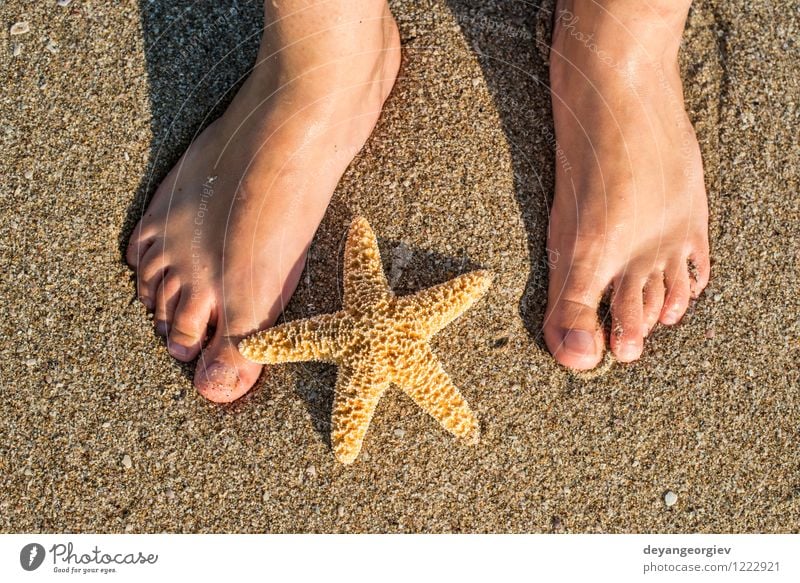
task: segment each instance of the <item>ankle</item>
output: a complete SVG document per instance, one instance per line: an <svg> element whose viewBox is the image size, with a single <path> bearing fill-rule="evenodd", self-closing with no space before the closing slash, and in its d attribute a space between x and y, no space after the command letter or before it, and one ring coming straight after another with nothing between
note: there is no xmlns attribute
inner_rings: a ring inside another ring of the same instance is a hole
<svg viewBox="0 0 800 583"><path fill-rule="evenodd" d="M386 61L391 59L394 53L399 53L399 34L396 23L385 0L368 0L351 4L349 0L327 0L322 8L296 9L292 1L279 4L285 8L272 6L278 3L266 2L272 7L266 11L264 31L257 61L257 68L284 75L286 83L301 78L306 82L323 78L325 83L336 83L339 79L354 82L377 76Z"/></svg>
<svg viewBox="0 0 800 583"><path fill-rule="evenodd" d="M300 103L319 100L322 95L325 102L349 101L352 106L381 107L395 82L400 62L400 40L398 27L384 2L385 11L360 17L348 14L339 17L309 18L314 23L294 22L288 17L266 27L257 59L249 83L257 84L262 94L266 90L277 95L290 95Z"/></svg>
<svg viewBox="0 0 800 583"><path fill-rule="evenodd" d="M654 2L644 3L634 0L609 0L594 2L585 2L578 0L560 0L556 6L551 56L551 65L567 60L563 64L573 68L579 67L583 73L611 69L629 72L645 66L670 67L676 62L682 34L691 0L658 0Z"/></svg>

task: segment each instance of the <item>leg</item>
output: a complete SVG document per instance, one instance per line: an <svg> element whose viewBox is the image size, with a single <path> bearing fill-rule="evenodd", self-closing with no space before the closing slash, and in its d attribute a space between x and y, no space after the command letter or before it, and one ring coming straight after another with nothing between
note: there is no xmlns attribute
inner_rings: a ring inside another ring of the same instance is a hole
<svg viewBox="0 0 800 583"><path fill-rule="evenodd" d="M681 320L691 296L699 294L707 283L710 272L707 230L707 205L699 146L684 107L677 52L691 0L561 0L556 8L550 75L556 136L568 163L557 162L555 198L550 222L548 247L558 259L551 265L547 310L544 330L547 346L561 364L578 369L590 369L600 361L605 340L597 318L598 303L606 292L611 292L612 329L610 347L618 361L635 361L643 350L643 341L657 321L670 326Z"/></svg>
<svg viewBox="0 0 800 583"><path fill-rule="evenodd" d="M236 349L240 338L275 321L295 289L308 247L342 173L369 136L396 77L400 60L398 31L385 0L324 0L313 4L303 0L265 1L265 30L257 64L226 112L198 137L159 188L131 238L126 258L137 271L139 297L155 314L157 331L167 336L170 354L187 362L198 356L194 384L205 397L218 402L232 401L250 390L262 367L245 360Z"/></svg>

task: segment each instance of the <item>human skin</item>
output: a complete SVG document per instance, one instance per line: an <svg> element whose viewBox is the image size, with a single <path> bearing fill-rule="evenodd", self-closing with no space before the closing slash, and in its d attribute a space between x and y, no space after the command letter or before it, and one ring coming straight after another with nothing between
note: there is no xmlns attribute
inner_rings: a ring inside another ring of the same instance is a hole
<svg viewBox="0 0 800 583"><path fill-rule="evenodd" d="M241 338L273 324L294 291L302 271L307 250L341 175L369 136L395 80L401 59L398 29L384 0L269 1L265 2L265 28L256 66L224 114L200 134L162 183L134 231L127 250L127 260L136 271L139 298L153 312L157 332L167 337L168 352L182 362L197 360L193 382L202 395L215 402L230 402L245 394L257 380L262 367L243 358L236 349Z"/></svg>
<svg viewBox="0 0 800 583"><path fill-rule="evenodd" d="M256 66L225 113L198 137L160 185L131 237L126 258L136 272L139 298L154 314L155 330L166 337L169 352L179 361L197 360L193 382L202 395L215 402L231 402L246 393L257 380L262 367L243 358L236 347L243 337L274 324L297 285L309 246L342 173L369 136L398 73L401 39L385 0L266 1L265 28ZM557 362L574 369L590 369L601 360L606 341L596 313L603 294L611 293L612 331L609 347L621 362L636 361L655 322L672 325L681 319L691 297L701 292L709 278L706 200L699 147L684 109L677 55L689 1L601 1L563 0L557 5L551 55L551 86L557 142L568 163L556 165L556 190L548 234L550 279L544 337Z"/></svg>
<svg viewBox="0 0 800 583"><path fill-rule="evenodd" d="M568 164L556 163L556 188L548 233L549 285L544 330L545 343L558 362L573 369L592 369L603 357L606 341L597 310L602 297L609 294L612 320L609 347L618 361L631 362L641 357L644 341L657 322L668 326L680 322L691 300L703 290L709 279L708 213L700 149L685 110L678 61L679 46L690 2L671 0L561 0L556 7L550 62L551 95L557 142Z"/></svg>

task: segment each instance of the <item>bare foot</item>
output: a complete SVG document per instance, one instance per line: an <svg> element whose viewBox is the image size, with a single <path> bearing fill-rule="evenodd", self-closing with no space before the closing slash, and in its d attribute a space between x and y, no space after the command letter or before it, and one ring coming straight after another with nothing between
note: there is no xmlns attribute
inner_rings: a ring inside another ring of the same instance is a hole
<svg viewBox="0 0 800 583"><path fill-rule="evenodd" d="M256 67L223 116L208 127L192 144L160 186L130 240L126 259L136 269L140 300L155 313L156 330L167 338L169 352L178 360L190 361L198 356L194 384L203 396L215 402L231 402L246 393L258 378L261 367L242 358L236 347L242 337L275 322L296 287L308 248L341 175L370 134L397 75L400 59L399 34L385 0L352 3L336 0L317 7L298 0L279 3L266 2L265 33Z"/></svg>
<svg viewBox="0 0 800 583"><path fill-rule="evenodd" d="M544 333L548 348L560 364L577 369L592 369L602 358L605 340L598 318L598 305L605 293L611 292L611 350L617 359L626 363L640 358L644 339L658 321L669 326L680 321L690 301L706 287L710 273L707 227L707 205L699 146L684 107L677 55L689 2L668 0L645 3L629 0L586 2L563 0L558 5L552 45L550 76L556 134L560 149L556 164L556 191L549 228L550 279Z"/></svg>

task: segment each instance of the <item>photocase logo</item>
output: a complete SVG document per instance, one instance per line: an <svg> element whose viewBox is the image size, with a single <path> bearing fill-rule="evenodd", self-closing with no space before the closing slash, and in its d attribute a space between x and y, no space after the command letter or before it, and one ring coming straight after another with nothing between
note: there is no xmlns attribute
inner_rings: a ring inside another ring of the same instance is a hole
<svg viewBox="0 0 800 583"><path fill-rule="evenodd" d="M23 569L27 571L33 571L40 567L45 558L45 550L43 546L37 543L30 543L23 547L20 553L20 563Z"/></svg>

